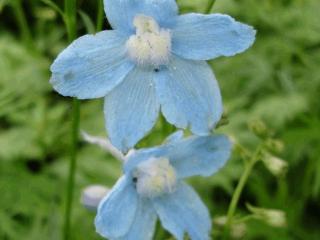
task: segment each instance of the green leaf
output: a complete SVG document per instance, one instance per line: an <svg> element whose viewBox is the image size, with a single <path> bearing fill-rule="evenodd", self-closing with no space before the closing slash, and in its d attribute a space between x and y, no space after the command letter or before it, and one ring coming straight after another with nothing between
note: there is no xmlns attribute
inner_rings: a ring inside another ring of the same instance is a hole
<svg viewBox="0 0 320 240"><path fill-rule="evenodd" d="M95 31L95 26L89 15L84 12L85 11L79 10L79 13L84 24L87 32L91 34L94 34L96 30Z"/></svg>

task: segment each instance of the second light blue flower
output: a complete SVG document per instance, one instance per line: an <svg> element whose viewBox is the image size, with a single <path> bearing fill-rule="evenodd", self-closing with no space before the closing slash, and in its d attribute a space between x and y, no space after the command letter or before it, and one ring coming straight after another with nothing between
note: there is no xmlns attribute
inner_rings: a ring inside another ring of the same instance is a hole
<svg viewBox="0 0 320 240"><path fill-rule="evenodd" d="M218 171L226 162L230 155L231 147L230 141L224 136L192 137L183 139L180 132L170 137L166 144L155 148L138 150L129 156L124 166L124 174L104 199L100 202L95 223L97 232L104 237L113 240L149 240L153 239L157 217L159 217L163 227L179 240L183 240L186 233L193 240L210 240L211 219L207 208L192 187L188 186L183 180L188 177L197 175L208 176Z"/></svg>

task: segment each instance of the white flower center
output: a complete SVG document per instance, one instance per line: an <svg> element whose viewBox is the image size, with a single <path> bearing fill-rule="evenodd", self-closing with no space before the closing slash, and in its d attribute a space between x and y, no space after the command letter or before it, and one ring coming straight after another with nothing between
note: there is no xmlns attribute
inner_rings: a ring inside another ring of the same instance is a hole
<svg viewBox="0 0 320 240"><path fill-rule="evenodd" d="M172 193L175 189L177 180L176 175L174 168L170 165L169 160L165 158L152 158L147 161L140 164L134 172L133 176L136 181L137 192L142 196L151 198L159 196L166 193Z"/></svg>
<svg viewBox="0 0 320 240"><path fill-rule="evenodd" d="M156 21L151 17L143 15L137 15L134 19L133 24L136 28L136 34L131 36L128 40L126 44L127 49L129 57L140 65L147 65L158 66L168 63L171 49L171 35L169 30L165 29L161 29Z"/></svg>

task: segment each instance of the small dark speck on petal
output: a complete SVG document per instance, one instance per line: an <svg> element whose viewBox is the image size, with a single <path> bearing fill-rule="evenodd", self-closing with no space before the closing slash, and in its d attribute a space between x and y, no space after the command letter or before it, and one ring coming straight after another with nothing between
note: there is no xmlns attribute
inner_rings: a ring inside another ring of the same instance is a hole
<svg viewBox="0 0 320 240"><path fill-rule="evenodd" d="M155 67L154 72L159 72L161 70L157 68L156 69Z"/></svg>
<svg viewBox="0 0 320 240"><path fill-rule="evenodd" d="M65 80L71 80L75 77L74 76L73 72L69 72L65 74L64 77Z"/></svg>

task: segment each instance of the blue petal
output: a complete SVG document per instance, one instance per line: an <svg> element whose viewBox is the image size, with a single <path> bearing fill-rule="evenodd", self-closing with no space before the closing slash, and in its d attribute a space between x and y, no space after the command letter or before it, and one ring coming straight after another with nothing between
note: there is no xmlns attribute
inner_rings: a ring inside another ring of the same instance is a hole
<svg viewBox="0 0 320 240"><path fill-rule="evenodd" d="M159 23L161 27L167 27L171 26L174 22L178 12L178 8L175 0L104 0L104 6L107 17L113 29L118 29L122 31L126 31L131 34L134 30L133 24L133 20L136 15L140 14L152 17Z"/></svg>
<svg viewBox="0 0 320 240"><path fill-rule="evenodd" d="M76 97L80 99L87 99L103 97L118 84L119 84L133 67L134 66L132 62L126 58L125 39L114 31L104 31L94 35L86 35L76 40L57 57L51 67L52 76L50 81L56 91L65 96Z"/></svg>
<svg viewBox="0 0 320 240"><path fill-rule="evenodd" d="M229 158L231 153L231 143L226 136L217 136L197 137L191 137L175 143L164 146L163 155L169 159L172 166L174 167L177 174L178 178L185 178L191 176L198 175L205 176L209 176L218 171L222 167L224 166L226 162Z"/></svg>
<svg viewBox="0 0 320 240"><path fill-rule="evenodd" d="M198 135L207 135L209 132L220 119L223 111L222 101L219 87L211 68L203 61L199 61L185 60L172 56L172 59L168 67L163 69L155 74L156 88L162 111L167 121L175 125L180 128L186 128L190 126L192 132Z"/></svg>
<svg viewBox="0 0 320 240"><path fill-rule="evenodd" d="M139 140L143 138L154 125L158 116L160 106L157 100L152 77L153 75L151 71L147 71L140 68L136 68L130 73L128 75L122 83L118 86L109 94L105 97L105 112L106 126L109 137L114 146L125 153L136 144Z"/></svg>
<svg viewBox="0 0 320 240"><path fill-rule="evenodd" d="M161 146L159 147L158 147L142 149L135 151L128 159L125 163L124 168L124 170L125 174L130 175L135 168L137 166L141 163L145 161L147 161L151 158L159 158L166 155L166 153L168 150L162 146Z"/></svg>
<svg viewBox="0 0 320 240"><path fill-rule="evenodd" d="M129 230L131 226L134 221L137 209L138 203L138 196L136 191L132 183L125 177L121 177L111 191L100 203L95 221L96 231L101 235L106 238L115 239L124 236Z"/></svg>
<svg viewBox="0 0 320 240"><path fill-rule="evenodd" d="M211 222L208 210L199 197L195 191L189 186L183 183L181 183L173 194L168 194L156 199L153 201L155 209L159 216L162 224L166 230L167 229L170 232L179 240L183 240L184 233L187 232L192 240L210 240L209 234L211 229Z"/></svg>
<svg viewBox="0 0 320 240"><path fill-rule="evenodd" d="M174 53L184 58L196 60L207 60L222 56L232 56L238 53L241 53L252 45L255 39L256 32L252 27L236 21L228 15L216 14L207 15L197 14L187 14L179 16L174 31L173 29L172 49Z"/></svg>
<svg viewBox="0 0 320 240"><path fill-rule="evenodd" d="M177 176L179 179L197 175L204 176L210 176L216 172L225 165L231 154L232 144L226 136L220 135L213 135L215 136L195 137L195 136L184 139L177 139L174 141L168 142L164 145L157 147L145 149L140 149L130 156L124 166L124 172L129 175L130 175L137 165L152 158L157 158L164 157L169 159L171 164L175 169Z"/></svg>
<svg viewBox="0 0 320 240"><path fill-rule="evenodd" d="M156 213L149 199L141 198L139 201L138 206L136 212L135 218L132 224L130 229L126 235L116 240L152 240L155 230L155 228L157 217Z"/></svg>
<svg viewBox="0 0 320 240"><path fill-rule="evenodd" d="M164 143L174 143L179 141L183 139L184 133L182 130L179 130L175 132L170 135L165 139Z"/></svg>

